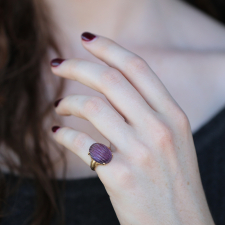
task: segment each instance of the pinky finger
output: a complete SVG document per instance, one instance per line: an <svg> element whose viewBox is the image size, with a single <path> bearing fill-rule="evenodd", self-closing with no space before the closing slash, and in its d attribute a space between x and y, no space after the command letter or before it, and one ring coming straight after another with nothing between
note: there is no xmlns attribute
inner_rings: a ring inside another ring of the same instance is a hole
<svg viewBox="0 0 225 225"><path fill-rule="evenodd" d="M58 128L60 127L54 127L52 128L53 132L53 137L57 142L73 152L83 160L86 164L90 165L91 161L91 157L88 155L89 149L92 144L96 143L97 142L88 135L88 134L80 132L68 127Z"/></svg>

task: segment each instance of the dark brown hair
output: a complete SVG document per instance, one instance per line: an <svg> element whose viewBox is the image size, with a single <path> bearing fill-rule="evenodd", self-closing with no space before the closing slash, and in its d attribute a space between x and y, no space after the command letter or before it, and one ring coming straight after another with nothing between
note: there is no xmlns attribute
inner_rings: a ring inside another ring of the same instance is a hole
<svg viewBox="0 0 225 225"><path fill-rule="evenodd" d="M29 224L36 225L45 225L49 224L54 214L63 211L57 205L55 198L58 192L57 186L54 182L55 175L53 162L51 160L48 152L50 143L48 135L49 126L46 126L45 121L46 117L52 113L52 102L61 95L63 88L63 81L54 83L55 93L51 98L47 98L47 90L46 85L41 74L41 68L44 61L48 62L47 53L47 49L51 48L60 56L60 52L52 35L51 31L52 23L47 15L49 14L47 6L43 4L41 0L0 0L0 146L4 146L11 150L4 151L1 147L1 158L4 159L1 165L6 165L11 173L16 173L20 174L21 179L26 176L32 176L35 181L37 192L37 206ZM225 3L221 0L185 0L225 23ZM4 206L4 200L10 193L3 176L1 176L0 183L0 213ZM63 158L63 152L59 151L60 157ZM50 117L54 119L54 114Z"/></svg>
<svg viewBox="0 0 225 225"><path fill-rule="evenodd" d="M185 0L185 2L187 2L191 4L201 10L209 14L210 15L223 23L225 23L225 1L223 0Z"/></svg>
<svg viewBox="0 0 225 225"><path fill-rule="evenodd" d="M60 57L60 52L50 31L52 25L50 20L47 16L47 7L39 0L24 0L20 1L16 0L1 0L0 3L0 108L0 130L1 158L4 159L0 166L7 165L11 173L18 173L22 176L31 176L35 179L35 183L37 194L37 201L35 213L29 224L36 225L43 224L41 225L49 224L53 214L59 211L56 202L57 186L53 184L55 176L53 165L48 152L50 143L48 135L50 128L48 124L45 120L46 116L53 112L53 101L61 95L63 83L52 80L52 86L56 87L54 95L51 100L47 92L44 80L41 75L42 65L44 61L49 62L47 55L47 49L52 48ZM10 190L5 185L4 176L1 176L0 184L1 198L2 199L10 194ZM3 151L3 147L7 147L7 152ZM59 152L60 156L63 157L63 152ZM5 204L1 204L2 209ZM55 118L53 114L51 118Z"/></svg>

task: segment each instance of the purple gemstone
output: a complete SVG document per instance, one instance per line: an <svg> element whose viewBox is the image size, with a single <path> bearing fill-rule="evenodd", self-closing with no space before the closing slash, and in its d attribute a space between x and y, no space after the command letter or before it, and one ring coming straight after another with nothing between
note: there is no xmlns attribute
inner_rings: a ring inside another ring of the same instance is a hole
<svg viewBox="0 0 225 225"><path fill-rule="evenodd" d="M92 145L91 146L89 150L91 158L97 162L101 164L105 163L106 164L110 162L112 158L112 154L109 148L103 144L99 143L95 143Z"/></svg>

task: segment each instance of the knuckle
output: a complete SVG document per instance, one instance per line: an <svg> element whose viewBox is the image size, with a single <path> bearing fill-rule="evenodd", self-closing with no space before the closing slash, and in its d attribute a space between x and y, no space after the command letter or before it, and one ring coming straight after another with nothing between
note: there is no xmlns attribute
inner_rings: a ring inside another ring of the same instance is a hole
<svg viewBox="0 0 225 225"><path fill-rule="evenodd" d="M83 109L83 113L86 114L86 115L95 113L95 114L100 112L103 108L105 103L104 104L104 100L99 97L95 96L96 97L92 97L88 98L84 104Z"/></svg>
<svg viewBox="0 0 225 225"><path fill-rule="evenodd" d="M136 147L134 149L133 154L131 154L131 159L132 163L133 163L139 167L148 167L152 165L152 161L153 157L151 153L150 147L148 147L144 144L142 142L138 141L135 145Z"/></svg>
<svg viewBox="0 0 225 225"><path fill-rule="evenodd" d="M77 148L79 149L84 148L87 142L87 139L90 137L86 134L84 133L80 133L76 135L73 139L73 145Z"/></svg>
<svg viewBox="0 0 225 225"><path fill-rule="evenodd" d="M175 113L174 114L174 115L176 119L176 123L177 127L181 130L185 130L190 129L190 123L188 118L184 112L183 113L182 109L177 109Z"/></svg>
<svg viewBox="0 0 225 225"><path fill-rule="evenodd" d="M123 78L119 71L115 69L114 69L111 68L106 70L102 73L101 78L101 85L104 85L109 86L114 85L118 83L120 83L120 82L122 79Z"/></svg>
<svg viewBox="0 0 225 225"><path fill-rule="evenodd" d="M189 120L187 116L184 112L179 106L175 105L172 109L169 117L170 121L170 124L175 128L173 129L179 132L187 132L191 129Z"/></svg>
<svg viewBox="0 0 225 225"><path fill-rule="evenodd" d="M112 49L115 44L115 43L114 41L107 38L105 38L105 40L101 43L101 47L100 45L98 51L99 51L101 55L105 56L109 54L112 50Z"/></svg>
<svg viewBox="0 0 225 225"><path fill-rule="evenodd" d="M131 72L135 72L142 73L148 72L147 71L149 67L146 61L140 57L135 55L128 57L125 61L125 68Z"/></svg>
<svg viewBox="0 0 225 225"><path fill-rule="evenodd" d="M152 157L151 157L149 149L148 151L145 149L141 149L140 151L140 148L135 156L134 161L135 159L135 164L140 167L148 167L152 165L151 161Z"/></svg>
<svg viewBox="0 0 225 225"><path fill-rule="evenodd" d="M98 51L99 51L102 56L103 54L103 56L108 54L109 52L109 46L108 42L106 43L102 43L101 46L100 45Z"/></svg>
<svg viewBox="0 0 225 225"><path fill-rule="evenodd" d="M171 145L171 144L173 140L173 134L171 129L163 122L159 122L158 126L155 129L154 138L155 142L159 148L164 149L169 145Z"/></svg>
<svg viewBox="0 0 225 225"><path fill-rule="evenodd" d="M121 167L120 165L118 169L117 167L118 173L117 171L117 176L116 178L118 183L120 187L122 187L126 189L131 188L133 185L133 176L132 172L126 165L122 165Z"/></svg>

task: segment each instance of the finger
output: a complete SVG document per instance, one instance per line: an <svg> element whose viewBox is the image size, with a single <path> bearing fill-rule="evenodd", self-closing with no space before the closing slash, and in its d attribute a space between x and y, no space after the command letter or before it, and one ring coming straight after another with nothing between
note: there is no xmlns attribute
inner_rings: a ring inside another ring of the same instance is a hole
<svg viewBox="0 0 225 225"><path fill-rule="evenodd" d="M97 36L94 40L90 41L84 40L84 38L82 42L84 47L95 56L100 59L106 63L110 66L120 71L143 97L150 106L155 110L162 113L166 113L174 107L179 107L175 101L160 80L143 59L137 55L127 50L119 45L113 41L107 38L101 36Z"/></svg>
<svg viewBox="0 0 225 225"><path fill-rule="evenodd" d="M125 119L129 124L141 124L145 118L154 112L138 92L127 80L118 70L102 65L78 59L70 59L64 61L60 66L56 67L52 67L53 73L59 76L79 81L83 84L92 88L97 91L104 94L111 104Z"/></svg>
<svg viewBox="0 0 225 225"><path fill-rule="evenodd" d="M73 115L85 119L89 120L104 137L110 141L116 147L120 147L120 149L128 149L123 145L128 142L127 139L130 135L132 131L131 126L127 124L118 112L114 110L104 102L104 100L99 97L92 96L76 95L71 95L61 100L56 109L56 112L60 115Z"/></svg>
<svg viewBox="0 0 225 225"><path fill-rule="evenodd" d="M88 155L90 146L95 143L98 143L93 139L88 135L88 134L80 132L68 127L61 127L63 128L59 128L53 133L53 137L57 142L65 147L70 150L83 160L86 164L90 166L91 161L91 157ZM99 173L99 168L101 171L101 166L97 166L95 171L98 173ZM109 165L107 164L105 165L104 166L104 170ZM115 155L113 152L113 160L115 160Z"/></svg>

